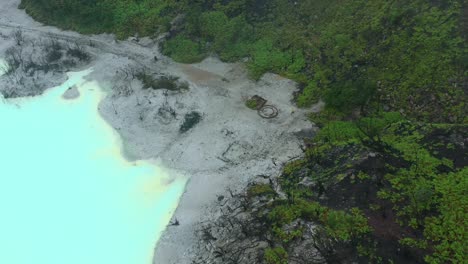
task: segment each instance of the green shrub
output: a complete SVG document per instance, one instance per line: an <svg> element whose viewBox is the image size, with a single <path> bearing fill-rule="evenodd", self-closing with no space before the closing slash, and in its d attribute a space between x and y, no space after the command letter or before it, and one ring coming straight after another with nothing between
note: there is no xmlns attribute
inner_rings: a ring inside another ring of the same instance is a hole
<svg viewBox="0 0 468 264"><path fill-rule="evenodd" d="M324 100L327 107L331 108L336 109L344 113L348 113L358 107L362 107L366 105L373 95L376 89L375 85L368 83L359 81L357 82L353 82L345 81L347 82L338 83L330 85L329 89L325 89Z"/></svg>
<svg viewBox="0 0 468 264"><path fill-rule="evenodd" d="M248 64L249 71L251 75L254 79L258 79L265 73L269 71L279 73L285 71L290 64L292 60L292 55L288 52L284 52L277 48L274 44L272 39L265 38L258 41L252 46L251 55L251 60Z"/></svg>
<svg viewBox="0 0 468 264"><path fill-rule="evenodd" d="M465 168L455 173L450 173L445 176L439 177L434 181L435 189L438 199L437 209L440 214L436 216L427 217L425 220L426 223L424 231L424 235L428 242L433 244L433 254L426 256L425 260L429 263L464 263L466 259L466 251L468 247L468 225L466 220L468 219L468 168Z"/></svg>
<svg viewBox="0 0 468 264"><path fill-rule="evenodd" d="M253 110L257 110L258 105L257 104L257 100L252 99L248 99L245 103L245 105L249 108Z"/></svg>
<svg viewBox="0 0 468 264"><path fill-rule="evenodd" d="M200 24L201 32L202 36L207 38L213 41L217 39L225 31L227 26L229 22L229 18L221 11L212 11L210 12L206 12L201 15L200 20Z"/></svg>
<svg viewBox="0 0 468 264"><path fill-rule="evenodd" d="M288 231L286 231L282 228L280 227L274 226L272 230L275 237L279 239L282 243L286 243L286 244L294 240L302 237L303 235L303 229L301 228Z"/></svg>
<svg viewBox="0 0 468 264"><path fill-rule="evenodd" d="M317 113L312 113L309 115L309 119L318 126L322 128L323 127L328 123L332 121L340 121L344 119L344 114L333 109L327 108Z"/></svg>
<svg viewBox="0 0 468 264"><path fill-rule="evenodd" d="M301 214L301 209L294 205L279 205L272 209L272 210L268 215L268 219L274 226L281 227L292 222L298 218Z"/></svg>
<svg viewBox="0 0 468 264"><path fill-rule="evenodd" d="M203 13L200 19L201 34L210 42L212 50L218 54L221 60L226 61L235 61L244 57L248 56L250 47L253 41L253 30L252 25L248 24L244 16L239 16L232 18L228 18L222 11L212 11Z"/></svg>
<svg viewBox="0 0 468 264"><path fill-rule="evenodd" d="M314 104L318 102L321 96L321 92L316 83L314 82L309 82L309 83L299 95L297 99L297 105L300 107L309 107Z"/></svg>
<svg viewBox="0 0 468 264"><path fill-rule="evenodd" d="M348 214L343 211L329 210L321 216L321 221L325 224L327 233L332 237L344 241L349 241L353 239L359 238L366 234L370 233L371 229L368 224L367 218L364 216L360 210L356 208L352 208Z"/></svg>
<svg viewBox="0 0 468 264"><path fill-rule="evenodd" d="M252 186L248 189L247 193L249 197L262 196L272 196L276 195L276 193L269 184L257 184Z"/></svg>
<svg viewBox="0 0 468 264"><path fill-rule="evenodd" d="M286 250L284 248L280 247L277 247L273 248L267 248L265 251L264 258L266 263L269 264L287 264L288 262L288 254Z"/></svg>
<svg viewBox="0 0 468 264"><path fill-rule="evenodd" d="M358 140L361 133L357 126L353 122L345 121L331 121L326 124L319 132L315 138L316 141L321 141L328 142L336 144L344 142L354 141Z"/></svg>
<svg viewBox="0 0 468 264"><path fill-rule="evenodd" d="M190 39L180 35L166 41L163 45L163 52L169 56L171 56L175 61L183 63L193 63L201 61L206 55L202 48L200 44Z"/></svg>

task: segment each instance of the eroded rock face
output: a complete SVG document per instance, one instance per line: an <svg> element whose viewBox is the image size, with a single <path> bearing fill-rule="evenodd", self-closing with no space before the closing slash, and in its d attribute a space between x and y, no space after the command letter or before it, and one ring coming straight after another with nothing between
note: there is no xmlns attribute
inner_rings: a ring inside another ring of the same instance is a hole
<svg viewBox="0 0 468 264"><path fill-rule="evenodd" d="M228 198L218 202L217 207L212 207L212 213L219 216L212 221L202 223L197 233L200 242L194 248L195 253L194 263L240 263L261 263L264 250L269 247L268 239L264 236L267 234L265 227L255 213L259 211L257 207L266 202L260 202L260 199L251 200L247 198L246 193L239 193L232 195Z"/></svg>
<svg viewBox="0 0 468 264"><path fill-rule="evenodd" d="M5 62L3 66L5 69L0 76L0 93L5 98L14 98L40 95L47 89L58 85L64 82L67 78L65 73L71 70L79 68L90 63L92 58L85 45L77 43L78 38L74 39L59 35L47 34L43 32L31 30L27 31L20 29L11 30L3 28L0 32L0 39L3 43L0 46L0 56Z"/></svg>
<svg viewBox="0 0 468 264"><path fill-rule="evenodd" d="M62 96L63 99L69 100L73 100L79 98L80 94L80 93L76 86L73 86L66 90Z"/></svg>
<svg viewBox="0 0 468 264"><path fill-rule="evenodd" d="M271 179L262 181L260 179L250 184L244 191L235 194L231 192L228 198L218 199L217 206L212 208L212 214L219 216L213 220L202 223L197 234L199 241L195 249L196 255L192 263L237 264L267 263L265 259L265 251L270 248L282 245L271 235L271 227L268 223L267 216L273 203L281 198L273 189L275 185ZM288 263L294 264L317 263L324 263L324 259L319 251L315 248L317 241L316 231L317 225L311 222L301 220L297 220L283 227L283 232L289 233L300 228L303 232L302 238L291 241L290 246L286 249L289 253ZM252 191L251 186L271 186L271 191L259 193Z"/></svg>

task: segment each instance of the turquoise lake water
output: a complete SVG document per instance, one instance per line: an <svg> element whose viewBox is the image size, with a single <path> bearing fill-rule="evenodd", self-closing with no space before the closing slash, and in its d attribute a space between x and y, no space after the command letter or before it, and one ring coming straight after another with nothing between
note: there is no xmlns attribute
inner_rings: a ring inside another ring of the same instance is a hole
<svg viewBox="0 0 468 264"><path fill-rule="evenodd" d="M127 162L121 155L121 143L118 136L97 113L98 103L103 95L97 83L85 81L85 77L91 70L69 74L69 80L61 86L51 89L40 97L10 100L6 101L0 98L0 210L0 264L151 264L155 244L170 219L185 186L186 179L175 175L150 162ZM61 98L63 91L76 84L82 94L79 99L68 101Z"/></svg>

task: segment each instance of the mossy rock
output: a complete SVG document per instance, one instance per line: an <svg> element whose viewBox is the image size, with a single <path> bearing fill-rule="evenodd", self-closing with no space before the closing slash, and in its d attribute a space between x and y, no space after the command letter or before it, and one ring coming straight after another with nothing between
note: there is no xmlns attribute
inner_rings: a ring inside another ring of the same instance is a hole
<svg viewBox="0 0 468 264"><path fill-rule="evenodd" d="M249 108L253 110L256 110L258 106L257 101L253 99L250 99L246 101L245 105Z"/></svg>
<svg viewBox="0 0 468 264"><path fill-rule="evenodd" d="M265 196L273 196L277 194L269 184L257 184L250 187L247 192L248 193L248 197Z"/></svg>
<svg viewBox="0 0 468 264"><path fill-rule="evenodd" d="M245 105L249 108L253 110L258 110L260 109L266 104L267 100L257 95L255 95L253 96L245 102Z"/></svg>

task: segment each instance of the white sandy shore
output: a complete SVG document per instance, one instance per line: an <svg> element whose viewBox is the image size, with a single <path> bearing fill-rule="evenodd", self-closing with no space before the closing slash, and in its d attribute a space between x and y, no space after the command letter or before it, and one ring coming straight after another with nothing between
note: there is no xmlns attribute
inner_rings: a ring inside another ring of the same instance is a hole
<svg viewBox="0 0 468 264"><path fill-rule="evenodd" d="M21 27L28 38L35 39L50 33L61 40L92 42L94 47L87 48L95 57L92 63L94 71L90 78L97 81L108 91L108 95L100 104L99 111L104 119L118 131L125 143L125 155L130 160L159 158L164 166L179 171L191 178L174 216L181 222L179 226L168 227L156 247L154 264L189 263L194 254L193 247L197 240L194 233L200 221L216 217L207 213L219 195L227 196L227 189L241 189L257 175L278 175L282 163L301 155L300 140L294 133L313 130L312 125L306 121L306 111L296 108L291 102L295 84L291 81L272 74L267 74L258 82L249 81L242 64L226 64L210 58L198 64L190 65L177 64L159 54L156 44L148 40L144 46L130 41L115 42L109 35L83 36L73 32L65 32L55 28L43 26L29 18L22 10L16 10L19 0L0 0L0 32L5 38L0 40L0 58L13 43L7 36L17 27ZM127 69L131 67L146 67L149 72L171 74L189 82L191 88L186 93L168 94L167 100L162 91L143 90L138 80L126 80L122 69ZM279 117L272 119L264 119L244 105L244 99L255 94L262 96L279 109ZM196 127L184 134L178 133L185 114L192 111L203 113L203 119ZM177 112L177 119L163 119L156 113L165 102ZM128 96L119 95L113 87L121 84L132 86L134 93ZM153 61L154 56L159 56L158 62Z"/></svg>

